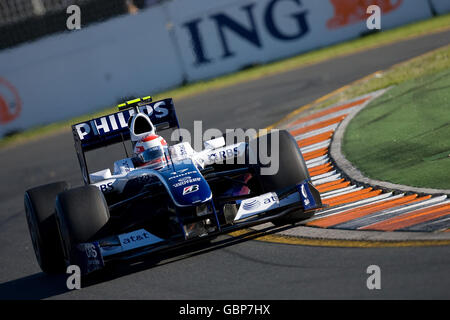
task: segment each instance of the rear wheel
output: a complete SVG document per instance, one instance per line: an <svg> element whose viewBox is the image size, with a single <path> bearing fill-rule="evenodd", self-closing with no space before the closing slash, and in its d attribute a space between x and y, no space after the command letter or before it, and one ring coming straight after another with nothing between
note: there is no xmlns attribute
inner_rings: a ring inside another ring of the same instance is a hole
<svg viewBox="0 0 450 320"><path fill-rule="evenodd" d="M77 244L88 242L93 239L100 236L102 231L109 220L109 211L108 206L104 197L100 190L94 186L88 185L69 190L59 194L56 200L56 214L61 240L63 244L64 254L66 261L71 264L74 260L74 249Z"/></svg>
<svg viewBox="0 0 450 320"><path fill-rule="evenodd" d="M250 141L249 148L249 160L252 160L252 154L257 160L257 165L256 169L263 193L269 192L275 190L282 190L293 186L300 183L305 180L310 180L310 176L305 162L299 147L291 134L285 130L279 130L278 134L273 132ZM296 210L271 222L276 225L292 224L311 217L314 213L306 213L302 210ZM269 164L267 159L271 159ZM269 157L265 158L266 154Z"/></svg>
<svg viewBox="0 0 450 320"><path fill-rule="evenodd" d="M55 200L58 194L68 189L69 185L65 182L57 182L26 190L24 197L24 202L26 217L33 246L38 263L44 273L54 273L63 272L65 267L64 260L63 251L60 240L55 215Z"/></svg>

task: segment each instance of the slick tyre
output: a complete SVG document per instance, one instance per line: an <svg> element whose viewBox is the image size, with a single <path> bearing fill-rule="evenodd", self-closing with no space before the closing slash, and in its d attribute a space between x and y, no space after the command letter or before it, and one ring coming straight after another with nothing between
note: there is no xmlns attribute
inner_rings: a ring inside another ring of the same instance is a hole
<svg viewBox="0 0 450 320"><path fill-rule="evenodd" d="M263 193L269 192L275 190L282 190L293 186L305 180L310 179L310 176L305 161L295 139L287 130L281 130L277 132L273 132L250 141L249 148L249 160L251 164L252 156L257 160L256 169ZM313 213L306 213L302 210L297 210L273 221L273 224L277 225L292 224L311 217ZM267 162L270 158L270 163Z"/></svg>
<svg viewBox="0 0 450 320"><path fill-rule="evenodd" d="M71 265L74 261L74 249L77 244L88 242L100 235L109 220L109 210L105 199L101 191L95 186L88 185L69 190L59 194L56 200L56 214L59 231L66 261Z"/></svg>
<svg viewBox="0 0 450 320"><path fill-rule="evenodd" d="M27 222L37 261L42 271L49 274L64 272L65 263L56 220L55 211L55 201L58 194L68 189L70 184L64 182L57 182L33 188L26 191L24 197L24 203Z"/></svg>

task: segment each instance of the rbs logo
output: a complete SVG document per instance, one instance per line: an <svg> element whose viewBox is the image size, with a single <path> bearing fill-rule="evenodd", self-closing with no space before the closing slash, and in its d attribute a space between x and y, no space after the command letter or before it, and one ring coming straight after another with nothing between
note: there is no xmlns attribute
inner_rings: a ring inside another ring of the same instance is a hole
<svg viewBox="0 0 450 320"><path fill-rule="evenodd" d="M240 21L236 18L224 13L217 13L209 15L207 19L215 25L221 46L222 54L221 59L225 59L235 56L237 52L231 47L229 37L231 35L236 36L257 48L262 48L263 44L261 36L261 32L265 30L270 37L282 41L291 41L296 40L306 35L309 31L309 27L306 19L307 11L302 8L301 0L270 0L263 11L263 21L266 28L259 26L255 17L255 6L262 2L251 3L240 7L240 11L245 15L247 21ZM207 54L207 47L213 45L204 41L204 34L214 32L205 26L204 19L198 18L182 24L187 31L191 40L192 45L195 58L195 66L210 64L214 59ZM282 14L276 15L281 6L290 4L300 9L286 15ZM288 28L282 26L282 21L275 18L288 20L289 25L295 24L296 28Z"/></svg>

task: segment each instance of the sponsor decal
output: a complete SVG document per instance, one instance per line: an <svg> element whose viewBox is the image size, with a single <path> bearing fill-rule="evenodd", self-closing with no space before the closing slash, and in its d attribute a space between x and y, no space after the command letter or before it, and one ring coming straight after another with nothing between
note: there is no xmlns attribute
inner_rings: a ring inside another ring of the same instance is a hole
<svg viewBox="0 0 450 320"><path fill-rule="evenodd" d="M252 200L243 204L243 209L248 211L251 210L258 208L260 205L261 204L259 200L255 199L253 200Z"/></svg>
<svg viewBox="0 0 450 320"><path fill-rule="evenodd" d="M92 137L92 135L96 136L120 130L128 127L128 121L130 117L134 115L135 111L133 109L129 109L114 114L90 120L89 122L86 122L75 125L77 133L81 141ZM140 111L152 118L157 119L166 118L169 114L169 110L166 105L166 101L161 101L154 104L152 103L139 107Z"/></svg>
<svg viewBox="0 0 450 320"><path fill-rule="evenodd" d="M76 250L76 255L77 263L80 267L83 274L86 274L102 268L104 266L104 262L98 242L92 243L82 243L77 245Z"/></svg>
<svg viewBox="0 0 450 320"><path fill-rule="evenodd" d="M121 245L124 250L129 250L135 248L152 244L163 241L164 240L154 235L143 229L141 229L136 231L120 235L119 234L119 238Z"/></svg>
<svg viewBox="0 0 450 320"><path fill-rule="evenodd" d="M270 1L254 1L243 5L239 7L239 14L231 14L227 12L221 6L219 12L210 12L207 16L195 17L188 21L182 23L182 27L191 41L191 45L194 58L193 65L197 68L213 63L218 60L223 60L232 58L239 55L239 49L234 46L235 39L246 42L247 44L259 49L265 47L260 34L266 34L272 38L282 42L298 40L305 36L310 30L309 23L307 19L308 10L303 5L303 1L299 0L272 0ZM213 42L203 35L212 32L205 20L212 22L219 40ZM293 6L295 8L291 14L287 15L281 15L277 14L280 8L287 5ZM214 45L220 51L220 55L216 56L210 56L210 52L214 50L207 50ZM284 27L287 23L290 27L288 32ZM256 23L262 21L262 23Z"/></svg>
<svg viewBox="0 0 450 320"><path fill-rule="evenodd" d="M128 160L124 160L122 163L122 166L127 173L131 171L131 168L130 168Z"/></svg>
<svg viewBox="0 0 450 320"><path fill-rule="evenodd" d="M99 255L98 254L96 250L96 247L92 244L86 244L85 248L84 249L87 257L90 258L95 258Z"/></svg>
<svg viewBox="0 0 450 320"><path fill-rule="evenodd" d="M193 179L189 179L179 182L176 183L172 186L176 188L177 187L183 186L189 184L195 183L196 182L200 182L201 180L201 178L191 178Z"/></svg>
<svg viewBox="0 0 450 320"><path fill-rule="evenodd" d="M183 189L183 195L189 194L195 192L199 190L199 185L190 185L192 186L188 186Z"/></svg>
<svg viewBox="0 0 450 320"><path fill-rule="evenodd" d="M327 27L330 29L335 29L359 22L367 19L367 9L370 5L375 4L379 6L384 14L388 13L398 8L403 2L403 0L379 0L375 1L367 0L330 0L330 2L334 8L334 17L327 21Z"/></svg>
<svg viewBox="0 0 450 320"><path fill-rule="evenodd" d="M22 104L20 97L16 88L9 82L5 78L0 78L0 124L6 124L18 118L21 112Z"/></svg>
<svg viewBox="0 0 450 320"><path fill-rule="evenodd" d="M173 176L168 178L168 180L171 180L180 178L185 177L189 175L197 173L195 172L197 171L192 171L186 172L184 171L188 170L188 169L184 169L176 172L171 173L176 175ZM183 173L177 174L178 172L185 172ZM180 181L181 181L181 179L177 180Z"/></svg>
<svg viewBox="0 0 450 320"><path fill-rule="evenodd" d="M268 211L279 207L279 202L277 194L273 192L271 192L256 197L244 200L240 204L240 206L237 214L234 220L237 221L241 219L246 218Z"/></svg>
<svg viewBox="0 0 450 320"><path fill-rule="evenodd" d="M242 204L242 208L247 211L253 210L257 209L262 205L266 206L270 204L278 201L278 198L275 193L271 193L269 197L264 197L266 198L261 199L261 197L258 199L250 199Z"/></svg>
<svg viewBox="0 0 450 320"><path fill-rule="evenodd" d="M236 145L236 147L227 149L225 149L222 151L210 153L208 156L209 161L213 162L225 160L227 159L237 157L235 156L239 155L239 149Z"/></svg>
<svg viewBox="0 0 450 320"><path fill-rule="evenodd" d="M312 209L317 207L316 201L315 200L309 188L307 180L299 185L296 186L297 188L298 193L300 194L300 198L302 202L304 209L307 210Z"/></svg>
<svg viewBox="0 0 450 320"><path fill-rule="evenodd" d="M141 234L132 235L128 237L122 239L122 242L121 240L122 245L127 245L134 242L139 242L144 240L147 238L149 238L149 234L146 232L144 232Z"/></svg>
<svg viewBox="0 0 450 320"><path fill-rule="evenodd" d="M130 158L126 158L115 162L114 165L114 174L121 173L129 173L131 170L133 166L134 168L132 160Z"/></svg>
<svg viewBox="0 0 450 320"><path fill-rule="evenodd" d="M305 185L303 183L301 186L301 190L303 201L303 203L305 207L309 205L310 203L310 199L309 201L308 196L305 189Z"/></svg>
<svg viewBox="0 0 450 320"><path fill-rule="evenodd" d="M266 198L265 198L263 202L264 204L268 204L273 202L277 202L278 201L278 197L275 195L270 196L272 197Z"/></svg>
<svg viewBox="0 0 450 320"><path fill-rule="evenodd" d="M100 190L104 193L108 193L113 191L114 190L113 183L114 182L110 182L106 184L101 184L99 187Z"/></svg>
<svg viewBox="0 0 450 320"><path fill-rule="evenodd" d="M182 143L181 145L179 145L178 149L179 151L179 155L183 157L186 156L187 156L187 154L185 146Z"/></svg>

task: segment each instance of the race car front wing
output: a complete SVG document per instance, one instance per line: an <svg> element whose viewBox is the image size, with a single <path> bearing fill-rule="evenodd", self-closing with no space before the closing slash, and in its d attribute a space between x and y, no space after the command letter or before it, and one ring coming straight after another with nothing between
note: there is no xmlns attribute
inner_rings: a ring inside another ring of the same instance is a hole
<svg viewBox="0 0 450 320"><path fill-rule="evenodd" d="M300 209L306 212L315 211L323 207L319 194L310 181L306 180L292 188L278 192L271 192L247 199L236 201L235 210L224 210L227 223L212 231L190 239L183 237L175 239L163 239L156 236L144 229L140 229L130 232L87 243L78 244L75 251L75 260L84 275L103 268L111 260L128 260L152 253L177 249L201 241L244 228L268 222Z"/></svg>

